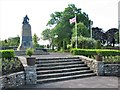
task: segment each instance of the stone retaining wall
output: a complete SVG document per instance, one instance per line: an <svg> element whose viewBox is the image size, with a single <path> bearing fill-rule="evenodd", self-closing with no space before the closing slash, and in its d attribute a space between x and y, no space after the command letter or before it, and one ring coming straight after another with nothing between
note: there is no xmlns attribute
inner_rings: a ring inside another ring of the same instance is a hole
<svg viewBox="0 0 120 90"><path fill-rule="evenodd" d="M25 69L25 71L23 71L11 74L2 76L0 78L0 89L13 88L23 85L27 85L30 84L28 85L32 84L36 84L37 82L37 81L36 66L28 66L24 67Z"/></svg>
<svg viewBox="0 0 120 90"><path fill-rule="evenodd" d="M1 85L0 83L0 88L12 88L20 86L25 84L25 76L24 71L20 71L22 72L19 72L7 75L1 76L0 79Z"/></svg>
<svg viewBox="0 0 120 90"><path fill-rule="evenodd" d="M85 62L85 65L86 63L89 68L90 66L91 71L92 69L95 74L96 72L96 75L101 76L102 75L107 76L105 75L110 76L120 76L120 64L108 64L101 61L96 61L95 59L91 59L87 57L83 56L79 56L79 58Z"/></svg>
<svg viewBox="0 0 120 90"><path fill-rule="evenodd" d="M104 75L111 76L120 76L120 64L104 64Z"/></svg>

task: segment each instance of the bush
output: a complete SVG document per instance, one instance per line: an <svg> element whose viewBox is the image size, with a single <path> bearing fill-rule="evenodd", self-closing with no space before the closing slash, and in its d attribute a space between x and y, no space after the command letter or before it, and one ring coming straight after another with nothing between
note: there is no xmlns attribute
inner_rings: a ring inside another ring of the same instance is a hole
<svg viewBox="0 0 120 90"><path fill-rule="evenodd" d="M23 71L24 71L24 68L22 64L18 58L12 58L9 60L4 58L0 58L0 62L2 65L0 68L2 71L2 75L5 75L18 72Z"/></svg>
<svg viewBox="0 0 120 90"><path fill-rule="evenodd" d="M26 51L26 55L30 56L31 57L33 55L34 51L34 49L30 48L29 47Z"/></svg>
<svg viewBox="0 0 120 90"><path fill-rule="evenodd" d="M24 68L22 64L18 58L14 57L15 56L14 51L15 50L0 50L0 70L2 71L2 75L5 75L17 72L25 70L24 69Z"/></svg>
<svg viewBox="0 0 120 90"><path fill-rule="evenodd" d="M100 40L98 40L96 45L96 49L101 49L101 44Z"/></svg>
<svg viewBox="0 0 120 90"><path fill-rule="evenodd" d="M78 37L78 48L86 49L90 48L89 49L95 48L97 44L97 41L93 39L84 37L83 36L79 36L81 37ZM72 47L75 48L75 44L76 40L75 38L72 38Z"/></svg>
<svg viewBox="0 0 120 90"><path fill-rule="evenodd" d="M89 56L93 56L99 54L103 56L117 56L118 55L119 57L120 53L120 50L115 50L101 49L72 49L71 52L73 55L80 55Z"/></svg>
<svg viewBox="0 0 120 90"><path fill-rule="evenodd" d="M15 50L0 50L0 57L3 58L13 58L15 56L14 51Z"/></svg>

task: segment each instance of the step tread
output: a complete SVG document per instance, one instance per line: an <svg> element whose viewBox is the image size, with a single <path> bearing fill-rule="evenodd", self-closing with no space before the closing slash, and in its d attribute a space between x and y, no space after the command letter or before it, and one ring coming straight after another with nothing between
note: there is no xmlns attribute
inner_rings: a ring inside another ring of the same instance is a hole
<svg viewBox="0 0 120 90"><path fill-rule="evenodd" d="M37 71L39 69L51 69L60 68L64 68L77 67L87 67L87 65L85 64L75 64L71 65L68 65L56 66L42 67L37 67Z"/></svg>
<svg viewBox="0 0 120 90"><path fill-rule="evenodd" d="M60 59L58 60L65 59L70 59L68 60L73 59L79 59L79 57L48 57L50 58L46 57L48 58L37 58L37 60L54 60L58 59L56 60Z"/></svg>
<svg viewBox="0 0 120 90"><path fill-rule="evenodd" d="M73 62L76 61L74 62L79 61L83 61L79 59L61 59L55 60L57 59L53 60L37 60L36 63L47 63L60 62Z"/></svg>
<svg viewBox="0 0 120 90"><path fill-rule="evenodd" d="M70 68L62 69L52 70L48 70L42 71L44 70L40 71L37 71L37 74L42 73L40 74L47 73L52 73L63 72L67 71L66 72L77 70L87 70L85 69L89 70L89 67L79 67L75 68Z"/></svg>
<svg viewBox="0 0 120 90"><path fill-rule="evenodd" d="M54 78L56 77L52 78L42 79L37 80L37 83L42 83L51 81L64 80L73 79L83 77L91 76L95 76L97 74L93 73L89 73L85 74L76 75L72 76L68 76L58 77Z"/></svg>
<svg viewBox="0 0 120 90"><path fill-rule="evenodd" d="M46 76L44 77L48 76L46 77L53 76L58 76L65 75L69 75L73 74L71 75L75 74L88 73L92 72L92 70L83 70L79 71L69 72L67 72L56 73L46 74L37 75L37 77L43 77Z"/></svg>
<svg viewBox="0 0 120 90"><path fill-rule="evenodd" d="M74 62L66 62L54 63L47 63L35 64L38 66L54 66L57 65L55 66L60 65L66 65L71 64L69 65L74 64L84 64L84 62L82 61L77 62L73 61Z"/></svg>

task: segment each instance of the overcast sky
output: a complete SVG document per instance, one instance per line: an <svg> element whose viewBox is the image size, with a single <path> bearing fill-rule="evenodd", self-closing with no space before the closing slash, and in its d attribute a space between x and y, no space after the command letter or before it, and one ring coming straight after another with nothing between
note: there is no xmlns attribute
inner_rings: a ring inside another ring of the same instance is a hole
<svg viewBox="0 0 120 90"><path fill-rule="evenodd" d="M50 21L50 14L56 11L63 11L68 5L69 4L75 4L77 8L81 8L82 10L83 11L87 13L89 17L93 22L93 27L99 27L106 31L107 30L111 28L118 28L118 1L120 0L0 0L0 38L2 39L6 39L9 37L14 37L18 35L20 36L21 34L21 29L22 25L23 17L27 14L30 20L29 21L30 25L31 23L32 30L32 34L36 33L39 37L41 36L41 32L45 29L47 28L46 25L48 21L49 19Z"/></svg>

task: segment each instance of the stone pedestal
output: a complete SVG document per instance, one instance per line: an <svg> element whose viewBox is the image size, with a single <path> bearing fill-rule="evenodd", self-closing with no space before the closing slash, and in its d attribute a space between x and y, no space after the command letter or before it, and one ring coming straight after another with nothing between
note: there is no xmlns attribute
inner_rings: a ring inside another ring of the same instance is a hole
<svg viewBox="0 0 120 90"><path fill-rule="evenodd" d="M104 74L104 63L101 61L97 61L97 68L96 66L97 72L98 77L99 76L103 76Z"/></svg>
<svg viewBox="0 0 120 90"><path fill-rule="evenodd" d="M26 66L25 69L25 73L26 81L25 79L26 85L28 85L31 84L29 85L36 84L37 84L37 77L36 70L36 66Z"/></svg>
<svg viewBox="0 0 120 90"><path fill-rule="evenodd" d="M28 48L32 48L33 46L32 41L32 37L31 26L27 20L28 18L28 20L30 19L26 16L24 19L22 27L22 33L21 34L19 48L18 46L17 50L26 50Z"/></svg>

